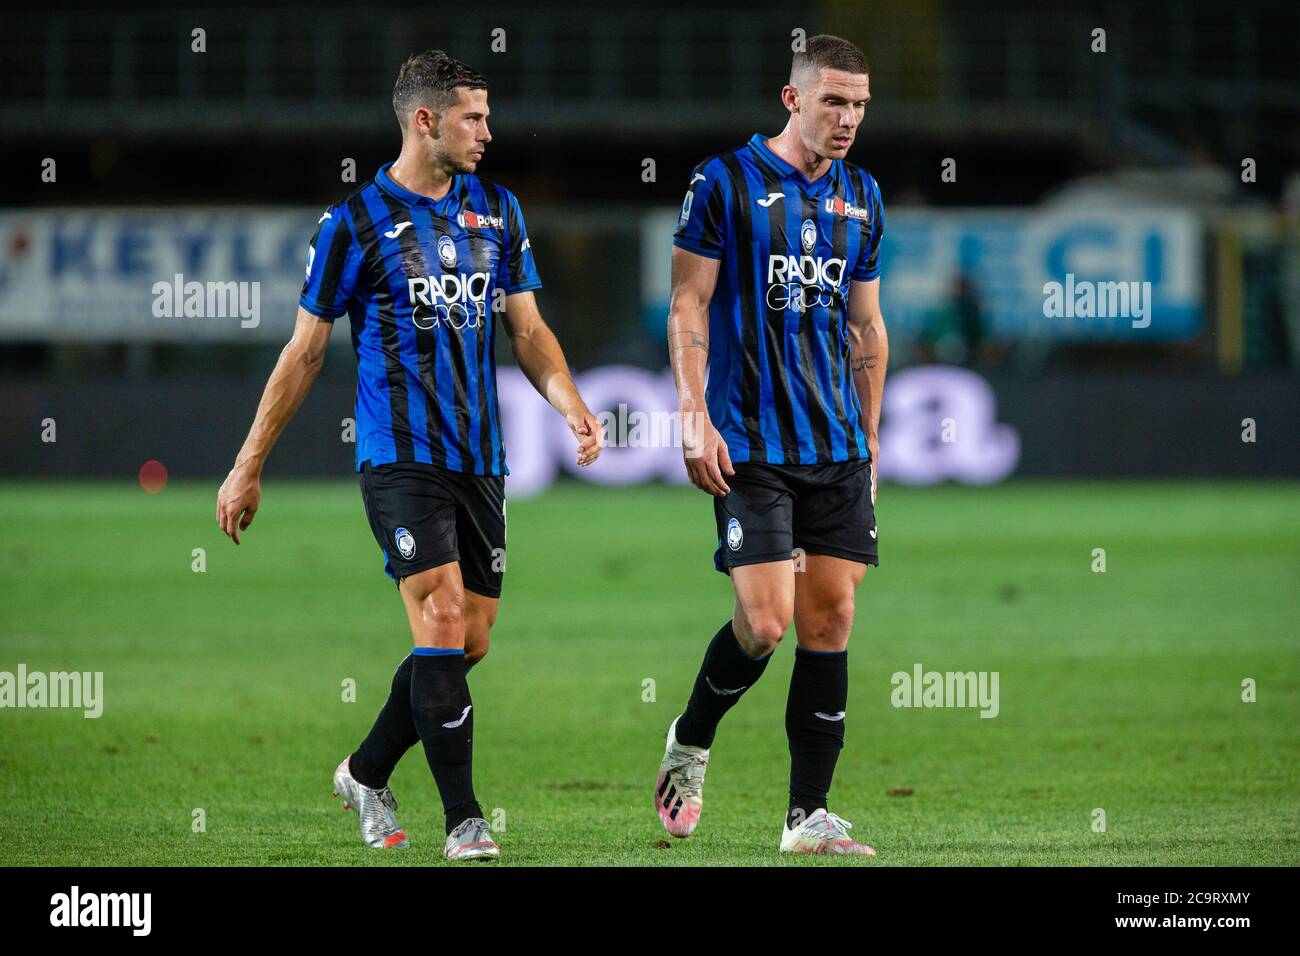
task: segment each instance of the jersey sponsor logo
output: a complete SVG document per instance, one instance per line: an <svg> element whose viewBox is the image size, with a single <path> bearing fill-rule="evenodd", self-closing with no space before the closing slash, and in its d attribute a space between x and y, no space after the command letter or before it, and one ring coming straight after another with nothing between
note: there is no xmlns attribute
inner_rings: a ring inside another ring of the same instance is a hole
<svg viewBox="0 0 1300 956"><path fill-rule="evenodd" d="M384 236L391 239L396 238L407 228L413 225L410 221L403 221L403 222L396 224L393 229L384 233Z"/></svg>
<svg viewBox="0 0 1300 956"><path fill-rule="evenodd" d="M454 242L449 236L444 235L438 240L437 247L439 258L443 265L447 268L454 268L457 262L456 249Z"/></svg>
<svg viewBox="0 0 1300 956"><path fill-rule="evenodd" d="M470 210L463 210L458 214L457 219L458 224L463 227L485 229L490 228L499 230L503 229L504 223L503 217L480 214Z"/></svg>
<svg viewBox="0 0 1300 956"><path fill-rule="evenodd" d="M395 545L403 558L409 560L415 553L416 548L414 536L405 527L400 527L395 530L394 537Z"/></svg>
<svg viewBox="0 0 1300 956"><path fill-rule="evenodd" d="M870 213L868 209L854 206L848 203L841 197L836 197L832 199L827 199L824 204L825 211L831 213L858 220L870 224Z"/></svg>
<svg viewBox="0 0 1300 956"><path fill-rule="evenodd" d="M842 258L827 257L769 255L766 301L769 308L780 311L791 309L800 312L813 308L830 306L836 297L845 294L841 287L845 272L846 260Z"/></svg>
<svg viewBox="0 0 1300 956"><path fill-rule="evenodd" d="M770 207L776 201L784 198L784 193L778 192L773 192L768 194L765 198L756 200L758 205L765 208Z"/></svg>
<svg viewBox="0 0 1300 956"><path fill-rule="evenodd" d="M412 322L417 328L428 331L442 324L454 329L475 328L484 323L487 315L487 299L490 276L487 272L456 273L434 276L408 278L408 296L412 305Z"/></svg>
<svg viewBox="0 0 1300 956"><path fill-rule="evenodd" d="M737 518L731 517L727 523L726 532L726 539L728 547L733 551L738 551L741 547L743 543L743 530Z"/></svg>

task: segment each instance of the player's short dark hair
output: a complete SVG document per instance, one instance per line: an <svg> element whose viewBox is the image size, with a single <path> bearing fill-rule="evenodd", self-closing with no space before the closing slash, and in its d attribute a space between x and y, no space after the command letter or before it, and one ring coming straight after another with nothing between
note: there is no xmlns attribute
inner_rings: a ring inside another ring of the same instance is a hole
<svg viewBox="0 0 1300 956"><path fill-rule="evenodd" d="M807 40L804 51L794 53L790 77L790 85L797 85L796 78L807 73L816 74L819 69L828 68L855 74L869 74L869 69L863 51L853 43L840 37L822 34L813 36Z"/></svg>
<svg viewBox="0 0 1300 956"><path fill-rule="evenodd" d="M400 69L393 93L393 108L403 129L411 111L422 106L439 115L458 102L456 87L487 90L488 86L485 77L464 63L439 50L430 50L410 56Z"/></svg>

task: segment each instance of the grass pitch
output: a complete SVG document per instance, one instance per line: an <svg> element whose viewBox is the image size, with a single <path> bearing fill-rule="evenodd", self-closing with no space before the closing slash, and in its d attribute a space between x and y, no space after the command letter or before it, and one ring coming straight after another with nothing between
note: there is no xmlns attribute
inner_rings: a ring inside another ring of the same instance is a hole
<svg viewBox="0 0 1300 956"><path fill-rule="evenodd" d="M1173 865L1300 864L1300 484L1016 483L989 489L883 487L878 508L882 561L859 589L847 730L831 803L880 854L875 860L813 860L813 865ZM398 596L385 576L353 482L290 483L269 479L258 519L236 549L213 524L215 484L172 483L158 496L130 484L0 484L0 671L103 671L105 704L99 720L66 710L0 710L0 865L159 865L182 864L441 865L441 814L433 781L417 746L392 778L411 851L370 851L329 791L332 768L364 735L410 642ZM776 854L789 767L782 718L795 637L789 634L765 676L723 722L712 755L701 827L689 841L667 839L650 804L665 728L684 703L708 639L732 611L728 581L711 569L712 505L692 488L601 489L571 484L510 506L509 569L491 653L470 677L476 712L475 773L481 803L498 824L504 864L799 864ZM926 670L999 672L1000 714L983 720L975 710L893 708L890 675L921 663ZM1094 548L1105 548L1106 573L1093 573ZM1256 681L1257 701L1242 702L1244 679ZM206 571L194 572L194 548L205 549ZM342 700L347 678L356 681L356 703ZM1105 811L1106 832L1094 832L1095 809Z"/></svg>

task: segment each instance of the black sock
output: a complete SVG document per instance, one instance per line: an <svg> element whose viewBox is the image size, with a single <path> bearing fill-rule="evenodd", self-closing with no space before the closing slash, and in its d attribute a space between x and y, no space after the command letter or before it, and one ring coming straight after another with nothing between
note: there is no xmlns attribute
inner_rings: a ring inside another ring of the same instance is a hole
<svg viewBox="0 0 1300 956"><path fill-rule="evenodd" d="M365 786L376 789L385 787L392 772L401 757L420 739L414 725L411 713L411 676L413 668L413 655L408 655L394 673L389 697L381 709L369 734L350 758L350 769L354 778Z"/></svg>
<svg viewBox="0 0 1300 956"><path fill-rule="evenodd" d="M482 811L475 799L472 784L472 705L465 674L463 653L430 655L415 654L411 684L411 713L444 805L447 832L469 817L482 816Z"/></svg>
<svg viewBox="0 0 1300 956"><path fill-rule="evenodd" d="M698 674L685 712L678 718L675 732L678 742L685 745L707 748L711 746L719 723L725 714L762 675L770 657L751 658L741 647L735 636L732 622L728 621L716 634L709 646Z"/></svg>
<svg viewBox="0 0 1300 956"><path fill-rule="evenodd" d="M843 745L848 689L847 652L815 652L797 648L787 704L786 724L791 760L790 806L787 823L793 827L817 809L826 807L836 762Z"/></svg>

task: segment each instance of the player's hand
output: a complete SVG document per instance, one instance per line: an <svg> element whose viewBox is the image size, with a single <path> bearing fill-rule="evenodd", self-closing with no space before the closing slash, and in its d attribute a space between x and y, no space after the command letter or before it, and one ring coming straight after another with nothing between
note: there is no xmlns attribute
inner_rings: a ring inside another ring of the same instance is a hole
<svg viewBox="0 0 1300 956"><path fill-rule="evenodd" d="M604 444L604 433L598 421L588 409L581 412L566 415L566 422L571 431L578 440L577 457L577 465L584 467L596 461Z"/></svg>
<svg viewBox="0 0 1300 956"><path fill-rule="evenodd" d="M247 529L252 522L260 503L260 473L238 465L230 471L218 492L216 512L217 523L236 545L240 544L239 532Z"/></svg>
<svg viewBox="0 0 1300 956"><path fill-rule="evenodd" d="M870 490L873 509L876 503L879 448L879 441L877 436L868 436L867 441L871 459L870 466L870 471L871 483Z"/></svg>
<svg viewBox="0 0 1300 956"><path fill-rule="evenodd" d="M712 495L720 497L729 493L730 489L723 476L731 476L735 474L727 445L705 412L682 409L681 413L684 458L688 475L695 486Z"/></svg>

